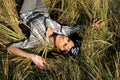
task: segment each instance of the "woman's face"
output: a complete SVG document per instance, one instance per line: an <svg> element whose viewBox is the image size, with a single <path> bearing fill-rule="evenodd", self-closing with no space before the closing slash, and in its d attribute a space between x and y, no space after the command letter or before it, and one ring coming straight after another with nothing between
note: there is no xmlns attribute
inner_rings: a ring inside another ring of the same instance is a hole
<svg viewBox="0 0 120 80"><path fill-rule="evenodd" d="M69 51L74 45L73 41L70 39L69 38L69 37L61 35L57 35L56 38L55 42L56 44L57 49L61 51Z"/></svg>

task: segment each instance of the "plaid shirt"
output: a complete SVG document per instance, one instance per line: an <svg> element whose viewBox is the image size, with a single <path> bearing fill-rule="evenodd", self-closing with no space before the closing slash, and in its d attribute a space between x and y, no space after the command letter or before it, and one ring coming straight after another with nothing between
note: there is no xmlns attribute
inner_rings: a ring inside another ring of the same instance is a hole
<svg viewBox="0 0 120 80"><path fill-rule="evenodd" d="M74 33L78 30L79 30L81 26L80 25L72 27L73 26L63 26L58 23L57 22L52 20L48 15L48 13L44 13L39 11L32 11L30 12L22 13L20 16L23 22L25 23L29 23L28 25L31 31L30 33L30 37L24 41L21 41L17 43L14 43L10 46L15 46L19 48L25 49L26 48L30 48L45 44L46 44L46 41L49 42L49 39L46 32L47 28L50 27L55 33L62 34L66 36L68 36L73 33Z"/></svg>

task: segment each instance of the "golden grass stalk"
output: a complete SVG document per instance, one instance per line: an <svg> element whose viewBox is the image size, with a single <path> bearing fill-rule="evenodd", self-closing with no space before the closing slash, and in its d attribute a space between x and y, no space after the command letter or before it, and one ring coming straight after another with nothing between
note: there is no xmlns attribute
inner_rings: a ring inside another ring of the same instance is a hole
<svg viewBox="0 0 120 80"><path fill-rule="evenodd" d="M18 16L16 9L16 7L15 0L11 0L13 1L9 0L5 1L7 0L1 0L0 7L1 5L0 9L1 13L0 11L0 22L1 20L4 24L5 23L11 27L9 28L12 28L16 33L21 34L21 31L19 27L18 26L19 23Z"/></svg>
<svg viewBox="0 0 120 80"><path fill-rule="evenodd" d="M50 64L48 71L41 71L34 65L29 60L11 55L8 56L9 60L9 69L8 74L9 72L9 77L7 78L11 78L14 80L20 80L24 79L28 80L31 79L52 80L97 80L101 79L106 80L113 80L111 79L119 80L120 78L120 64L120 59L119 52L120 54L119 48L120 42L118 39L120 38L119 33L120 35L119 10L119 0L111 1L113 0L44 0L49 10L50 15L53 16L52 18L62 23L70 25L70 24L73 25L81 23L81 21L85 22L86 25L90 25L95 18L103 19L105 23L105 25L102 29L96 30L86 31L84 36L83 37L83 41L81 49L81 55L79 55L75 58L71 57L66 58L62 56L55 56L51 59L47 58L47 62ZM19 21L18 20L18 16L16 12L15 7L17 5L14 0L0 0L0 30L0 44L9 43L13 41L19 40L23 38L21 31L19 29L18 25ZM44 57L45 56L46 56L49 50L51 50L51 46L49 45L44 45L32 50L31 48L30 51L32 51L36 53L38 53L42 51ZM5 78L6 78L7 66L3 60L2 64L4 64L5 68L2 68L4 73ZM3 59L3 55L2 57L0 52L0 58ZM1 70L1 66L0 64L0 68ZM82 33L79 34L82 35ZM3 50L2 53L4 52L5 53Z"/></svg>
<svg viewBox="0 0 120 80"><path fill-rule="evenodd" d="M7 44L11 42L20 40L24 38L24 37L18 25L19 25L18 15L17 14L15 1L13 0L6 0L8 1L4 0L0 0L0 33L1 35L0 36L1 40L0 38L0 42L3 46L3 44Z"/></svg>

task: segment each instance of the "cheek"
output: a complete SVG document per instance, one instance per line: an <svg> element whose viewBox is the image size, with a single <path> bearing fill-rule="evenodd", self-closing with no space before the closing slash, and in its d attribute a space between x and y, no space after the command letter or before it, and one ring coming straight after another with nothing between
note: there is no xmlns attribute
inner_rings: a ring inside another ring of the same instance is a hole
<svg viewBox="0 0 120 80"><path fill-rule="evenodd" d="M64 50L63 46L63 42L60 43L60 42L56 44L56 47L61 50Z"/></svg>

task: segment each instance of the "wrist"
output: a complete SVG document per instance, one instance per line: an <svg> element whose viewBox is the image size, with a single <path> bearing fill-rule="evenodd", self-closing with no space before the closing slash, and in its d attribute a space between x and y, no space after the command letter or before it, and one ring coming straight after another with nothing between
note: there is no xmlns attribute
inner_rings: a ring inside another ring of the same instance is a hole
<svg viewBox="0 0 120 80"><path fill-rule="evenodd" d="M28 57L27 58L32 60L34 58L35 54L29 53L28 52Z"/></svg>

